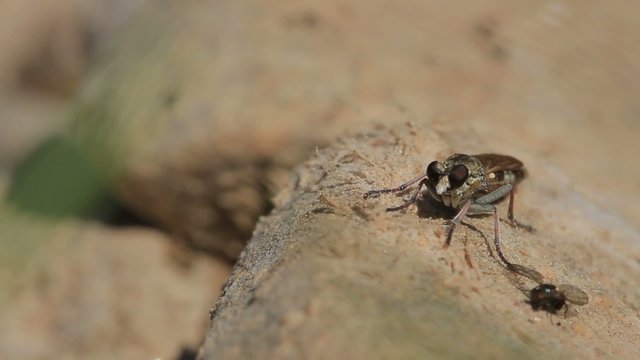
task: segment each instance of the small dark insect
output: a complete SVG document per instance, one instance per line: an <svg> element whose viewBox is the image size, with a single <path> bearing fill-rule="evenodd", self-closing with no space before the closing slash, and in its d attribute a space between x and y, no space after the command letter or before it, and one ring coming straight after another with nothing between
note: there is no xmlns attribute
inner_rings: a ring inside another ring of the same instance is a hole
<svg viewBox="0 0 640 360"><path fill-rule="evenodd" d="M564 307L564 318L568 317L569 307L569 303L576 305L584 305L589 302L589 295L583 291L572 285L564 284L556 286L552 284L544 282L544 277L537 271L524 265L514 264L507 264L507 269L513 273L519 275L526 277L538 283L538 286L532 289L528 289L522 283L518 284L518 288L528 297L527 303L530 304L532 309L536 311L540 310L548 312L550 314L556 314Z"/></svg>
<svg viewBox="0 0 640 360"><path fill-rule="evenodd" d="M545 283L542 275L537 271L531 268L517 264L508 264L507 268L512 272L519 275L524 276L540 284L531 290L519 286L520 290L524 292L529 299L527 301L535 311L542 310L554 315L563 308L565 308L564 315L566 318L569 308L568 303L579 305L584 305L588 303L589 299L587 294L582 290L574 286L566 284L562 284L556 287L555 285L549 283Z"/></svg>
<svg viewBox="0 0 640 360"><path fill-rule="evenodd" d="M588 303L589 299L587 294L582 290L574 286L566 284L562 284L556 287L555 285L547 283L543 283L530 290L528 303L530 304L535 311L542 310L554 315L563 308L565 308L564 314L565 318L569 309L569 303L577 305L584 305Z"/></svg>
<svg viewBox="0 0 640 360"><path fill-rule="evenodd" d="M393 193L403 191L413 184L418 183L418 187L409 199L400 205L385 209L389 211L398 211L415 203L423 185L426 186L428 192L431 197L447 207L458 210L448 229L445 246L449 246L455 226L462 222L465 216L486 215L494 215L494 243L500 259L508 266L512 264L503 255L500 248L500 237L499 220L495 204L509 194L508 218L514 226L522 226L531 229L515 221L514 208L515 187L526 175L522 162L510 156L495 154L482 154L476 155L454 154L442 162L434 161L427 165L426 172L409 181L394 188L371 190L362 195L365 199L385 193Z"/></svg>

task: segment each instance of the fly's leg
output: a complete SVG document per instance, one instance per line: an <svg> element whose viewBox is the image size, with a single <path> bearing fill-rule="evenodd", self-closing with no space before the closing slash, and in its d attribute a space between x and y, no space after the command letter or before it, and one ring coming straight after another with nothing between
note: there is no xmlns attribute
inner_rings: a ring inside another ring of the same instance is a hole
<svg viewBox="0 0 640 360"><path fill-rule="evenodd" d="M474 203L481 204L491 204L502 198L508 194L513 191L513 187L510 183L502 186L490 193L482 196L476 199Z"/></svg>
<svg viewBox="0 0 640 360"><path fill-rule="evenodd" d="M425 175L421 175L412 179L407 182L402 184L397 187L372 190L368 191L363 194L363 198L367 199L371 197L376 197L384 193L391 193L404 191L405 189L419 181L418 187L412 196L407 200L403 203L397 206L391 207L386 209L386 211L397 211L405 208L409 206L415 202L419 194L422 187L425 183L427 179Z"/></svg>
<svg viewBox="0 0 640 360"><path fill-rule="evenodd" d="M504 255L501 250L500 243L500 233L499 220L497 212L497 208L494 206L493 212L494 220L494 243L498 255L505 265L510 269L513 265L510 261L508 261Z"/></svg>
<svg viewBox="0 0 640 360"><path fill-rule="evenodd" d="M488 214L492 214L494 219L494 245L496 248L497 253L502 262L510 269L514 266L509 260L508 261L502 252L500 244L500 234L499 219L496 206L492 204L499 199L505 196L512 191L513 187L511 184L506 184L492 192L476 199L472 205L469 214L473 215Z"/></svg>
<svg viewBox="0 0 640 360"><path fill-rule="evenodd" d="M453 219L451 224L449 226L445 243L445 247L449 247L455 226L459 224L467 213L471 215L490 214L494 211L495 207L492 203L506 195L511 190L512 186L508 184L496 189L496 190L477 199L472 203L471 199L466 201L458 213Z"/></svg>
<svg viewBox="0 0 640 360"><path fill-rule="evenodd" d="M516 274L527 277L539 283L542 283L543 277L539 272L531 268L521 265L512 263L507 259L502 251L500 241L500 236L499 217L497 213L497 207L492 204L473 203L470 208L469 213L471 215L492 214L494 221L494 245L499 258L505 265L508 270Z"/></svg>
<svg viewBox="0 0 640 360"><path fill-rule="evenodd" d="M474 225L471 223L464 221L460 222L472 230L478 233L482 238L487 248L488 255L495 258L493 250L490 244L488 239L484 233Z"/></svg>
<svg viewBox="0 0 640 360"><path fill-rule="evenodd" d="M448 247L450 244L455 226L457 226L463 219L467 213L471 205L471 198L464 203L464 204L460 210L454 218L453 218L451 223L448 228L444 247Z"/></svg>
<svg viewBox="0 0 640 360"><path fill-rule="evenodd" d="M427 179L423 179L418 185L417 189L416 190L412 196L402 204L397 206L391 207L386 209L387 212L396 211L403 209L409 206L415 202L420 193L420 191L426 180Z"/></svg>
<svg viewBox="0 0 640 360"><path fill-rule="evenodd" d="M495 202L500 199L509 194L508 218L511 225L517 228L522 228L528 231L532 231L533 230L531 226L521 223L516 220L514 216L514 210L515 188L510 184L506 184L495 190L494 191L475 200L475 203L484 204L490 204Z"/></svg>
<svg viewBox="0 0 640 360"><path fill-rule="evenodd" d="M497 212L497 207L492 204L473 203L468 214L475 215L488 214L492 214L494 219L494 245L496 249L498 256L502 262L506 265L506 267L512 271L514 264L507 260L503 253L501 249L500 240L500 235L499 218Z"/></svg>
<svg viewBox="0 0 640 360"><path fill-rule="evenodd" d="M515 187L510 193L509 203L508 210L508 216L509 220L513 223L517 223L516 222L514 215L514 209L515 191Z"/></svg>
<svg viewBox="0 0 640 360"><path fill-rule="evenodd" d="M510 193L508 211L508 218L512 226L516 227L517 228L522 228L528 231L533 231L533 228L529 225L524 224L519 222L515 219L514 212L514 202L516 189L514 188L513 188Z"/></svg>
<svg viewBox="0 0 640 360"><path fill-rule="evenodd" d="M421 175L412 179L405 183L393 188L389 188L370 190L363 194L363 198L365 199L378 196L381 194L386 193L400 192L406 189L410 186L422 180L426 179L426 175Z"/></svg>

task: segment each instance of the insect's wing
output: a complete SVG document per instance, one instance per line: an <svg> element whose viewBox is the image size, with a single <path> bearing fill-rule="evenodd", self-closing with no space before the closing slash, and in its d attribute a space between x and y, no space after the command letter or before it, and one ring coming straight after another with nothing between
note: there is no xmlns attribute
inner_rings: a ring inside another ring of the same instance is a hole
<svg viewBox="0 0 640 360"><path fill-rule="evenodd" d="M507 267L509 270L516 274L527 277L532 280L542 285L544 279L542 275L537 271L531 268L522 265L516 264L508 264Z"/></svg>
<svg viewBox="0 0 640 360"><path fill-rule="evenodd" d="M486 174L485 178L486 188L484 189L486 193L490 193L508 183L515 184L522 180L526 175L522 162L510 156L495 154L481 154L472 156L476 158L482 163Z"/></svg>
<svg viewBox="0 0 640 360"><path fill-rule="evenodd" d="M513 157L507 155L493 154L481 154L472 156L476 158L482 163L485 168L487 174L489 173L507 170L516 171L524 171L523 167L523 163L519 160Z"/></svg>
<svg viewBox="0 0 640 360"><path fill-rule="evenodd" d="M508 279L511 283L527 297L527 299L530 299L531 295L531 288L524 283L522 279L517 276L517 274L512 271L509 271L506 275Z"/></svg>
<svg viewBox="0 0 640 360"><path fill-rule="evenodd" d="M558 286L558 290L564 294L567 300L572 303L578 305L584 305L588 303L589 299L587 293L580 289L574 286L567 284L562 284Z"/></svg>
<svg viewBox="0 0 640 360"><path fill-rule="evenodd" d="M569 305L569 304L564 305L566 306L565 310L563 314L564 318L566 318L566 319L574 317L578 315L578 313L575 308L576 307L570 306Z"/></svg>

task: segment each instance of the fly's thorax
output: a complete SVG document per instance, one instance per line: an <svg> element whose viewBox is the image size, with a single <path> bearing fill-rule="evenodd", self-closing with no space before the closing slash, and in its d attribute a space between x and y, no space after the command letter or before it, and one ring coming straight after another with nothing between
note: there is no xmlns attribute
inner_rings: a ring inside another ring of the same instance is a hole
<svg viewBox="0 0 640 360"><path fill-rule="evenodd" d="M461 154L454 154L444 161L431 163L427 169L427 178L428 176L427 188L432 197L446 206L454 208L460 208L466 200L472 198L474 194L484 188L485 171L481 162L472 156Z"/></svg>
<svg viewBox="0 0 640 360"><path fill-rule="evenodd" d="M565 295L558 291L555 285L549 284L542 284L531 290L529 302L535 310L542 310L555 313L566 305L566 300Z"/></svg>

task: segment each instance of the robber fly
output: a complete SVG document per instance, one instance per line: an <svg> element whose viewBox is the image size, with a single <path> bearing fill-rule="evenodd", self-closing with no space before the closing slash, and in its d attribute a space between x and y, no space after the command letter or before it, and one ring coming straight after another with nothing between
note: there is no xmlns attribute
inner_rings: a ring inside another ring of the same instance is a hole
<svg viewBox="0 0 640 360"><path fill-rule="evenodd" d="M393 193L403 191L414 184L418 183L417 189L408 200L398 206L387 208L386 211L396 211L408 207L415 202L423 186L426 186L428 193L432 198L446 206L458 211L448 229L445 246L449 245L452 237L454 228L468 215L494 215L494 243L499 256L507 266L512 265L504 256L500 249L500 237L499 220L495 203L509 195L508 217L512 224L518 226L523 226L516 221L514 215L514 207L515 187L526 175L522 162L510 156L495 154L483 154L475 155L455 154L443 161L434 161L428 164L426 172L405 183L393 188L370 190L362 195L365 199L385 193Z"/></svg>

